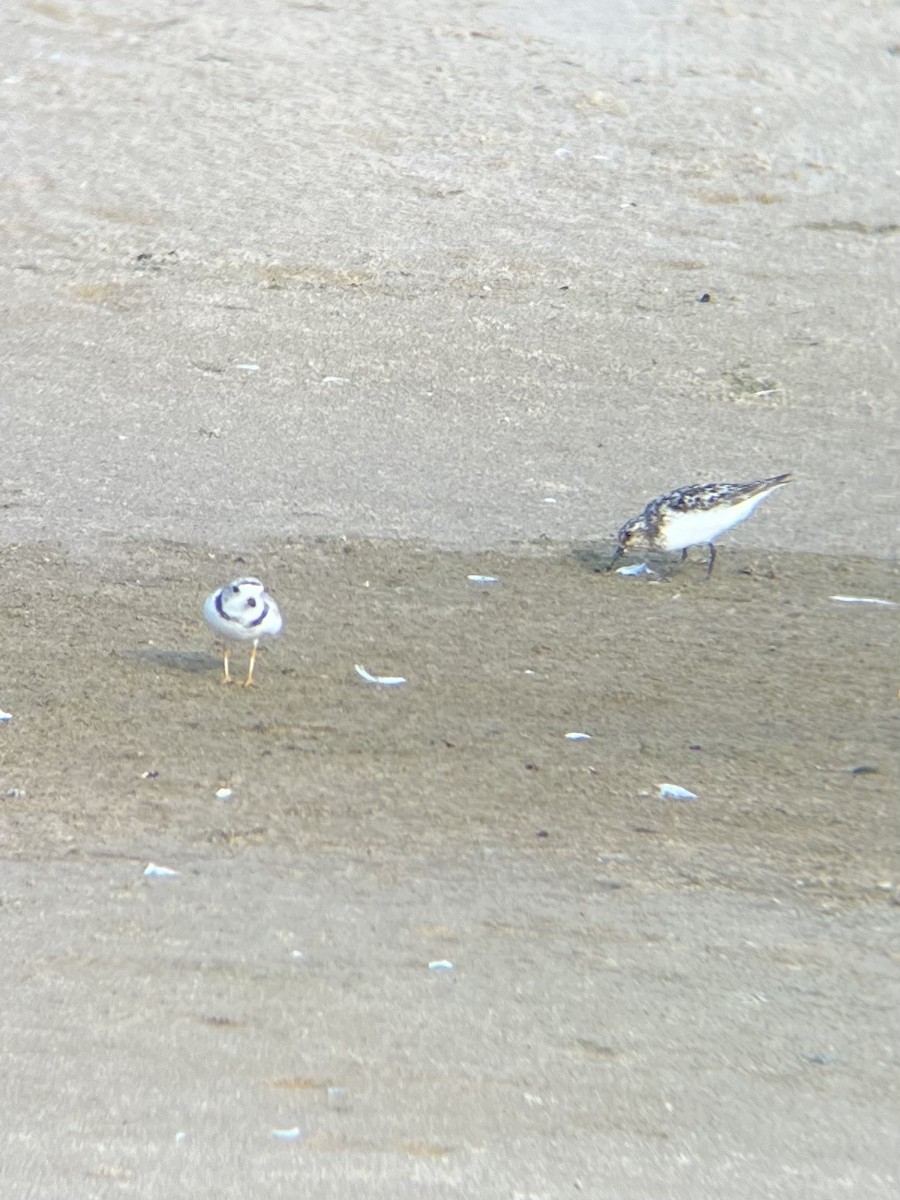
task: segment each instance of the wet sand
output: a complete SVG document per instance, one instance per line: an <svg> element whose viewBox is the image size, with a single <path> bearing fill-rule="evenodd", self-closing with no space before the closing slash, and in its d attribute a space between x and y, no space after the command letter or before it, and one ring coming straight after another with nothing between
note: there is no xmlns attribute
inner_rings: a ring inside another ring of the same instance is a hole
<svg viewBox="0 0 900 1200"><path fill-rule="evenodd" d="M888 925L894 921L897 692L895 609L835 603L834 593L899 598L897 568L876 560L723 551L710 583L700 562L659 564L660 582L595 573L610 547L539 545L511 554L444 553L417 543L273 541L254 557L132 542L98 569L46 545L4 550L3 577L18 580L0 631L8 725L1 729L6 992L17 996L4 1021L16 1110L5 1171L50 1190L54 1178L76 1179L80 1194L143 1193L154 1176L199 1195L245 1196L259 1178L278 1190L299 1177L335 1197L354 1185L386 1198L416 1184L434 1195L597 1194L594 1176L603 1157L616 1195L645 1195L677 1172L684 1194L831 1195L837 1181L860 1195L881 1195L873 1172L890 1173ZM222 686L220 662L198 613L207 588L249 570L265 575L288 616L286 636L265 648L254 690ZM409 680L390 690L362 682L355 664ZM660 800L663 782L695 791L696 801ZM178 872L173 878L144 878L150 861ZM498 584L472 585L468 574L493 574Z"/></svg>

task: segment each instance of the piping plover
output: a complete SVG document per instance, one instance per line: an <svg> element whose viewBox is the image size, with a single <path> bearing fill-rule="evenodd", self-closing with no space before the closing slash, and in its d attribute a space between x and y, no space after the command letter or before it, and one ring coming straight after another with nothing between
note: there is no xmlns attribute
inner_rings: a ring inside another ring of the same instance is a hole
<svg viewBox="0 0 900 1200"><path fill-rule="evenodd" d="M242 686L253 687L253 674L259 643L262 637L278 636L283 628L283 620L278 607L258 578L245 576L225 585L209 595L204 602L203 613L205 620L217 635L223 639L224 683L230 683L232 678L229 672L230 642L252 642L248 672Z"/></svg>

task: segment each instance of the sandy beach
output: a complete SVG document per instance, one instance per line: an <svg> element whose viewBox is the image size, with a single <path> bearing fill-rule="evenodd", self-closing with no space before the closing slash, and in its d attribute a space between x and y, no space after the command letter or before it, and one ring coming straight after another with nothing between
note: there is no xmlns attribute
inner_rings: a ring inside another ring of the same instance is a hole
<svg viewBox="0 0 900 1200"><path fill-rule="evenodd" d="M632 3L360 4L136 0L120 6L16 1L0 14L6 158L0 176L0 285L3 301L0 504L0 777L3 1095L0 1194L12 1197L483 1197L488 1200L889 1197L896 1195L898 829L897 214L898 23L891 7ZM721 544L716 570L651 555L652 577L604 575L617 528L652 496L689 481L755 479L790 469L797 478ZM210 589L249 572L264 577L287 616L284 636L262 648L255 689L221 686L221 659L199 613ZM407 680L389 689L363 681L353 665ZM663 799L668 783L696 799Z"/></svg>

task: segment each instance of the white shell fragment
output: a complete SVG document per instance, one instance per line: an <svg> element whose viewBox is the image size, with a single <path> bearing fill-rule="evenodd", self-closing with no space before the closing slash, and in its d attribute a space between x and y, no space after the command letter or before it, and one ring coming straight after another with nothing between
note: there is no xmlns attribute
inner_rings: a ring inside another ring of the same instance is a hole
<svg viewBox="0 0 900 1200"><path fill-rule="evenodd" d="M617 574L630 577L634 576L651 575L657 574L645 562L639 563L621 567L616 570Z"/></svg>
<svg viewBox="0 0 900 1200"><path fill-rule="evenodd" d="M694 793L677 785L667 784L662 784L659 789L659 797L662 799L668 799L689 801L698 799L698 796Z"/></svg>
<svg viewBox="0 0 900 1200"><path fill-rule="evenodd" d="M273 1129L271 1132L273 1137L280 1140L291 1141L299 1139L301 1132L299 1127L294 1127L289 1129Z"/></svg>
<svg viewBox="0 0 900 1200"><path fill-rule="evenodd" d="M0 710L0 723L4 723L12 720L12 714L8 712Z"/></svg>
<svg viewBox="0 0 900 1200"><path fill-rule="evenodd" d="M215 798L219 800L230 800L234 794L232 789L227 787L220 787L215 794Z"/></svg>
<svg viewBox="0 0 900 1200"><path fill-rule="evenodd" d="M357 674L366 682L383 686L396 686L404 684L408 681L403 677L379 676L373 675L363 666L355 663L354 668Z"/></svg>
<svg viewBox="0 0 900 1200"><path fill-rule="evenodd" d="M574 731L572 732L568 732L564 735L567 740L576 741L591 740L592 736L585 732L580 732Z"/></svg>
<svg viewBox="0 0 900 1200"><path fill-rule="evenodd" d="M842 595L835 595L830 597L834 601L845 603L866 604L878 606L893 607L898 607L896 602L880 598L848 596Z"/></svg>
<svg viewBox="0 0 900 1200"><path fill-rule="evenodd" d="M143 871L143 875L149 877L174 877L180 874L178 871L162 866L150 862Z"/></svg>
<svg viewBox="0 0 900 1200"><path fill-rule="evenodd" d="M428 963L428 969L435 972L446 972L454 969L454 964L447 960L436 960Z"/></svg>
<svg viewBox="0 0 900 1200"><path fill-rule="evenodd" d="M239 370L250 371L254 372L260 370L259 364L255 363L248 362L244 363L239 363L235 364L235 368Z"/></svg>
<svg viewBox="0 0 900 1200"><path fill-rule="evenodd" d="M498 583L499 579L496 577L486 575L470 574L466 576L468 581L474 584L491 584Z"/></svg>

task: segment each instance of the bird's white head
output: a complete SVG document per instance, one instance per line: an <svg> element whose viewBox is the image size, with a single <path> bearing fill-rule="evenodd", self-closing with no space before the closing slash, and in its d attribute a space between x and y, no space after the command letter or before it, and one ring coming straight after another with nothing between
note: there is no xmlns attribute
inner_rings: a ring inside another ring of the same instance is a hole
<svg viewBox="0 0 900 1200"><path fill-rule="evenodd" d="M231 582L221 589L221 608L227 617L237 620L250 622L261 612L268 598L265 587L259 579L254 577L245 577Z"/></svg>

